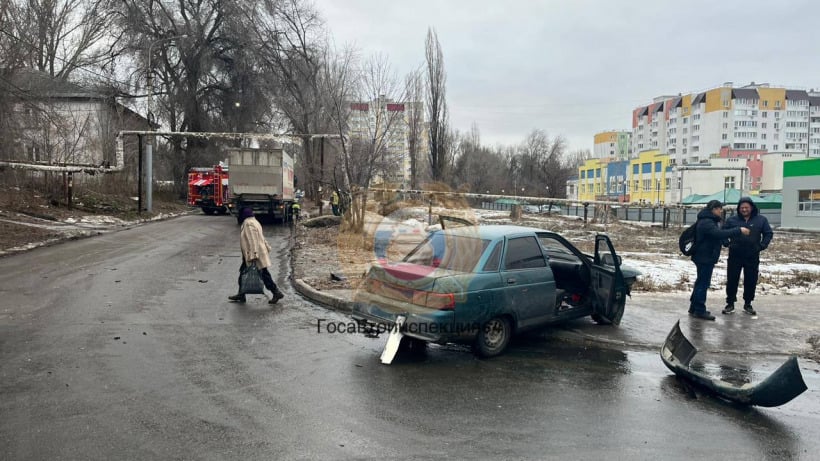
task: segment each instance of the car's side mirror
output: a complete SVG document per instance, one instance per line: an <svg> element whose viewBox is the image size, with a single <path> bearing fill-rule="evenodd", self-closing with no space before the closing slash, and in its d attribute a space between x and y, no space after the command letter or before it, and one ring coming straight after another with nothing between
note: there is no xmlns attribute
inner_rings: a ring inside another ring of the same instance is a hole
<svg viewBox="0 0 820 461"><path fill-rule="evenodd" d="M622 258L620 256L616 256L613 258L612 254L607 253L602 255L601 256L601 262L603 265L612 266L616 266L615 261L617 261L617 266L620 266L622 262Z"/></svg>

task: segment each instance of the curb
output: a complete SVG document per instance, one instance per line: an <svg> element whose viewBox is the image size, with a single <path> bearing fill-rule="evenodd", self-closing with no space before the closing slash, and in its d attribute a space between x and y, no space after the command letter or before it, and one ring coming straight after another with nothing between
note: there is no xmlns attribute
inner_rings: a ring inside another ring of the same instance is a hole
<svg viewBox="0 0 820 461"><path fill-rule="evenodd" d="M294 279L292 285L296 291L305 297L342 312L347 313L352 312L352 302L330 294L325 293L310 286L301 279Z"/></svg>
<svg viewBox="0 0 820 461"><path fill-rule="evenodd" d="M40 242L35 242L23 246L0 250L0 258L25 253L40 248L50 247L64 242L87 239L101 235L128 230L150 223L164 221L188 215L193 214L193 210L187 210L179 213L171 213L164 215L160 215L150 218L142 218L132 221L128 221L106 228L98 228L78 229L78 233L73 235L64 235Z"/></svg>

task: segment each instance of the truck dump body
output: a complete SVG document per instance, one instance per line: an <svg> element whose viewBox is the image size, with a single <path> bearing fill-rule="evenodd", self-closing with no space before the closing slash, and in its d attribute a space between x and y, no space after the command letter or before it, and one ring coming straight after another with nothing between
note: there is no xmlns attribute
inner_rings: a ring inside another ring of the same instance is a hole
<svg viewBox="0 0 820 461"><path fill-rule="evenodd" d="M230 187L232 198L233 209L238 211L245 207L253 208L255 214L262 215L269 215L276 219L287 220L294 200L293 169L293 158L281 149L269 149L237 148L229 150L229 165L231 174Z"/></svg>

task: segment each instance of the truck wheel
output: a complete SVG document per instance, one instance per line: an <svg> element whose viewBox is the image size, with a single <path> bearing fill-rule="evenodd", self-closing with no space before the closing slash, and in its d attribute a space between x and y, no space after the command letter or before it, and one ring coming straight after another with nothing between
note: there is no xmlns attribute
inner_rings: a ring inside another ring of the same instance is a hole
<svg viewBox="0 0 820 461"><path fill-rule="evenodd" d="M220 215L225 215L228 211L226 207L222 206L223 207L218 208L217 213Z"/></svg>
<svg viewBox="0 0 820 461"><path fill-rule="evenodd" d="M216 211L212 208L208 207L203 207L202 209L205 215L213 215L215 212Z"/></svg>
<svg viewBox="0 0 820 461"><path fill-rule="evenodd" d="M508 344L512 334L511 324L508 318L502 316L491 319L482 326L477 336L474 346L474 350L479 356L487 358L496 356L500 354L504 351Z"/></svg>

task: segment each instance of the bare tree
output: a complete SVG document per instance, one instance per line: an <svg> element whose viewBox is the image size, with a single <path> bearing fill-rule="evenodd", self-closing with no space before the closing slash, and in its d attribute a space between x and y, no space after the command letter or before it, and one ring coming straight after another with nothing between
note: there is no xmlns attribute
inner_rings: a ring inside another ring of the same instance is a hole
<svg viewBox="0 0 820 461"><path fill-rule="evenodd" d="M467 190L477 193L499 193L503 187L507 178L505 174L506 166L503 157L489 148L481 146L480 133L477 125L473 124L469 132L461 136L460 151L455 160L454 177L456 188L463 190Z"/></svg>
<svg viewBox="0 0 820 461"><path fill-rule="evenodd" d="M121 25L127 32L132 51L141 59L141 75L155 75L152 97L157 118L173 131L205 132L212 131L239 131L252 125L260 108L260 104L247 104L259 95L251 86L258 82L256 69L247 63L252 62L239 34L243 29L228 19L237 17L242 9L241 0L181 0L174 2L131 0L120 0ZM178 185L184 185L184 179L190 167L205 164L213 164L221 158L218 141L200 137L194 137L187 139L171 139L168 162ZM242 117L244 112L250 112L246 119Z"/></svg>
<svg viewBox="0 0 820 461"><path fill-rule="evenodd" d="M357 51L351 47L347 47L338 52L328 44L325 48L323 60L325 64L322 69L319 80L320 94L323 99L322 106L326 108L331 125L329 132L339 134L337 142L327 144L334 147L341 153L338 160L332 163L329 179L329 185L336 190L349 190L349 181L347 171L351 169L350 157L344 154L350 150L350 142L347 136L350 128L351 103L355 98L360 71L357 60ZM322 171L322 179L326 172Z"/></svg>
<svg viewBox="0 0 820 461"><path fill-rule="evenodd" d="M355 99L347 101L353 111L348 115L347 132L338 133L343 137L348 136L349 143L342 144L346 178L351 190L351 207L346 217L347 224L355 233L363 230L368 188L378 173L385 179L387 172L397 171L405 146L398 139L406 130L399 126L405 122L405 94L385 55L374 55L364 63L359 73L360 79L351 94Z"/></svg>
<svg viewBox="0 0 820 461"><path fill-rule="evenodd" d="M409 188L413 190L418 189L420 176L422 178L420 163L426 165L428 162L421 162L422 157L421 154L424 148L429 146L423 138L424 130L424 106L423 102L424 94L422 81L420 72L414 71L407 75L405 82L406 87L407 101L406 115L408 131L407 141L408 143L408 153L410 165L410 181Z"/></svg>
<svg viewBox="0 0 820 461"><path fill-rule="evenodd" d="M331 125L328 109L322 104L327 100L321 93L321 77L326 49L326 30L320 15L308 0L243 0L245 4L243 11L245 22L250 28L249 42L254 48L267 78L266 91L275 109L288 123L289 132L303 136L301 158L307 177L302 179L309 197L317 199L318 186L323 174L321 160L315 149L323 144L313 142L309 135L326 133Z"/></svg>
<svg viewBox="0 0 820 461"><path fill-rule="evenodd" d="M444 67L443 54L435 31L430 27L427 34L425 50L427 69L427 108L429 128L429 154L432 177L433 181L444 181L449 167L452 163L452 154L447 151L449 126L446 98L446 73Z"/></svg>
<svg viewBox="0 0 820 461"><path fill-rule="evenodd" d="M113 27L116 13L116 0L19 0L11 2L16 6L11 9L13 16L13 26L12 32L17 42L25 51L25 64L57 78L67 80L79 69L101 69L110 66L119 54L120 40L119 28Z"/></svg>

